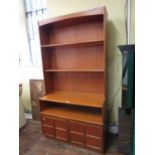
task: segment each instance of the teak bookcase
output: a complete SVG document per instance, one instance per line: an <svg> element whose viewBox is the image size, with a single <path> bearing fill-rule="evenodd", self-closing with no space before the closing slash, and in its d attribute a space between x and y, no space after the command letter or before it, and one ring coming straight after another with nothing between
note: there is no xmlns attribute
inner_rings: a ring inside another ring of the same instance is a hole
<svg viewBox="0 0 155 155"><path fill-rule="evenodd" d="M106 18L107 15L105 7L102 7L77 13L49 19L39 22L39 27L41 48L43 69L46 93L46 96L40 98L40 110L42 128L43 134L50 137L98 151L103 153L104 147L105 114L106 110L105 100L106 98Z"/></svg>

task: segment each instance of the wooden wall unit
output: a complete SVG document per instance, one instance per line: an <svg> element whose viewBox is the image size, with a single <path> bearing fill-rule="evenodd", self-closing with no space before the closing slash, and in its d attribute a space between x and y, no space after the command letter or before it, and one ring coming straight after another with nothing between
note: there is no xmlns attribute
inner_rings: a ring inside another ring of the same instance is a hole
<svg viewBox="0 0 155 155"><path fill-rule="evenodd" d="M101 7L81 12L45 20L39 22L39 27L41 48L43 69L46 93L44 97L40 98L40 111L42 126L43 135L44 134L53 138L95 150L100 152L104 152L104 132L106 123L105 118L106 103L105 105L106 96L106 46L105 42L106 24L107 15L105 7Z"/></svg>

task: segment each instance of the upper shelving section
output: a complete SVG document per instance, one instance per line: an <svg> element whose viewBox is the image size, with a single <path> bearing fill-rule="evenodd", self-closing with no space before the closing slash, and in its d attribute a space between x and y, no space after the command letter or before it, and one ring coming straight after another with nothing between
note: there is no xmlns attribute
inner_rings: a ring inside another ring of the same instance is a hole
<svg viewBox="0 0 155 155"><path fill-rule="evenodd" d="M41 98L40 99L40 100L45 101L55 102L65 104L75 105L84 106L100 108L102 108L104 103L105 98L104 98L103 94L88 93L72 92L58 91L54 91L56 92L53 92Z"/></svg>
<svg viewBox="0 0 155 155"><path fill-rule="evenodd" d="M79 103L86 105L91 106L88 102L86 93L95 93L92 98L88 95L90 99L94 100L94 96L102 94L104 97L105 87L106 65L105 61L106 57L106 43L105 39L106 35L106 15L107 17L106 9L103 7L93 9L58 17L52 18L39 22L39 33L40 37L41 51L43 66L43 70L45 82L46 94L49 94L45 98L52 102L61 102L65 103L65 100L60 100L57 98L53 97L53 93L50 95L51 92L56 91L66 91L65 94L71 100L70 104L77 103L76 100L78 98ZM67 91L74 92L85 92L84 100L79 101L82 95L76 97L72 100L70 93L68 95ZM101 107L104 100L105 99L101 99L101 103L97 98L97 104L94 105L92 104L92 107ZM59 92L57 96L61 98L61 93Z"/></svg>
<svg viewBox="0 0 155 155"><path fill-rule="evenodd" d="M63 16L42 21L39 22L39 27L41 43L41 47L44 48L49 48L63 46L69 46L74 45L72 46L81 45L82 45L103 44L104 40L104 35L103 31L104 25L104 8L99 8L101 9L95 9L84 12L79 13L75 13L68 15Z"/></svg>

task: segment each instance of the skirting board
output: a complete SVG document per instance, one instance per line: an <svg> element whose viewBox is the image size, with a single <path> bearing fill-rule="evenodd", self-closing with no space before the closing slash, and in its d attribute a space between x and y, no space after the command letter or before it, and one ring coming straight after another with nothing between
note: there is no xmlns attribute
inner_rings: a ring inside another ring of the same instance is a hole
<svg viewBox="0 0 155 155"><path fill-rule="evenodd" d="M118 136L119 130L119 129L118 125L110 124L108 124L108 132L113 134L117 134Z"/></svg>

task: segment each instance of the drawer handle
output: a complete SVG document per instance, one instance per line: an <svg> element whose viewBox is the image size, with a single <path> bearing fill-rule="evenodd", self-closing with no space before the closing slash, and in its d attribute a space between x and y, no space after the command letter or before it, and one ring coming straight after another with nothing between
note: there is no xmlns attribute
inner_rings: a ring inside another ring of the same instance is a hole
<svg viewBox="0 0 155 155"><path fill-rule="evenodd" d="M45 118L43 118L43 121L45 121Z"/></svg>

